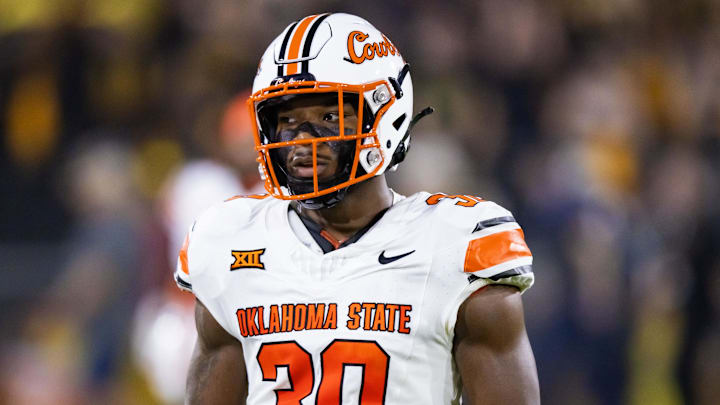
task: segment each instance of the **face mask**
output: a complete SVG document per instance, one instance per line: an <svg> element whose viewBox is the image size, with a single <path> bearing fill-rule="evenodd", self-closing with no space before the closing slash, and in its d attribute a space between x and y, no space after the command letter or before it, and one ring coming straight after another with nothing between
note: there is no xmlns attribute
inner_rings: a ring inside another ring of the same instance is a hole
<svg viewBox="0 0 720 405"><path fill-rule="evenodd" d="M296 139L300 132L304 132L309 134L316 138L338 136L338 129L305 122L295 128L278 131L275 142L287 142ZM343 160L343 155L347 153L355 141L352 140L348 141L338 141L326 142L334 154L338 155L341 161ZM281 162L285 163L292 147L302 147L297 145L295 146L279 148L278 152L281 158ZM346 127L345 134L352 134L352 129ZM311 148L311 143L306 145Z"/></svg>
<svg viewBox="0 0 720 405"><path fill-rule="evenodd" d="M294 128L284 129L275 134L272 140L273 143L282 142L286 142L294 140L302 131L309 134L316 138L325 137L333 137L339 135L339 129L336 127L330 127L322 125L313 124L307 121ZM345 135L349 135L353 133L352 128L345 128ZM329 142L328 145L334 150L336 150L333 144L337 144L342 142Z"/></svg>

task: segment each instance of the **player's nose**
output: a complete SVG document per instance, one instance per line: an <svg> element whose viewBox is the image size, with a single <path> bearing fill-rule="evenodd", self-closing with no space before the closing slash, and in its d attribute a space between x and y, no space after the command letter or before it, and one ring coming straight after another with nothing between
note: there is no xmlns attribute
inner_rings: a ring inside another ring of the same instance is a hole
<svg viewBox="0 0 720 405"><path fill-rule="evenodd" d="M314 138L314 137L310 131L302 129L300 129L299 128L298 133L295 139L297 140L308 139Z"/></svg>
<svg viewBox="0 0 720 405"><path fill-rule="evenodd" d="M298 156L311 155L313 148L313 143L299 143L292 147L294 156ZM292 140L303 140L315 138L314 137L311 132L301 127L298 129L296 137Z"/></svg>
<svg viewBox="0 0 720 405"><path fill-rule="evenodd" d="M313 125L313 123L309 121L305 121L297 127L297 134L296 139L308 139L321 136L317 131L317 130Z"/></svg>

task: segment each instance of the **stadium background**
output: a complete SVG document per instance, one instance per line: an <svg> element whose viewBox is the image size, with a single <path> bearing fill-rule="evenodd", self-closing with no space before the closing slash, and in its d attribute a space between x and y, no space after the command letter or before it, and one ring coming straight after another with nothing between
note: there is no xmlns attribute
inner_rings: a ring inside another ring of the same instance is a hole
<svg viewBox="0 0 720 405"><path fill-rule="evenodd" d="M230 100L250 86L262 50L289 22L318 11L345 11L363 16L388 35L411 63L418 109L432 104L438 111L418 126L407 162L391 178L392 186L405 193L421 190L480 195L511 208L523 226L535 256L536 286L525 295L527 324L537 360L544 404L716 404L720 394L720 183L720 2L712 0L552 0L400 1L161 0L0 0L0 404L155 404L176 402L182 390L182 353L186 352L187 301L173 291L170 235L166 229L169 179L188 162L227 159L227 140L218 135ZM141 330L148 317L161 323L152 339ZM151 312L169 302L178 304L165 316Z"/></svg>

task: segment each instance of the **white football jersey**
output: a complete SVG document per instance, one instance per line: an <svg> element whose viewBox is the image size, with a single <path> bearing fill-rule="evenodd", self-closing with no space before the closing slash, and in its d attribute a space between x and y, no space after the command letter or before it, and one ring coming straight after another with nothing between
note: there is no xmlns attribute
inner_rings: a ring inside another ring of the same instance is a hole
<svg viewBox="0 0 720 405"><path fill-rule="evenodd" d="M182 249L175 277L178 285L193 292L226 331L242 342L249 386L247 404L318 404L322 405L353 404L457 404L462 390L452 356L454 329L458 308L471 293L488 284L510 284L524 291L533 284L532 258L520 228L509 211L492 202L465 195L430 194L423 192L407 198L397 195L394 204L358 241L325 254L310 242L310 233L302 227L294 226L289 201L257 196L229 200L210 209L195 222Z"/></svg>

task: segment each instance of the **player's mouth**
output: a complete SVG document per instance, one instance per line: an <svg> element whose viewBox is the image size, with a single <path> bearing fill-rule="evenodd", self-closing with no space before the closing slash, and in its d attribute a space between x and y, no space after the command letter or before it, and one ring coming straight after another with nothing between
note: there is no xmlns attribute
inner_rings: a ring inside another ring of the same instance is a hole
<svg viewBox="0 0 720 405"><path fill-rule="evenodd" d="M289 172L293 177L304 178L312 178L314 174L313 165L313 160L311 155L297 155L292 157L291 156L288 166ZM318 154L316 167L317 169L318 178L329 177L335 173L330 173L332 160L328 157Z"/></svg>

